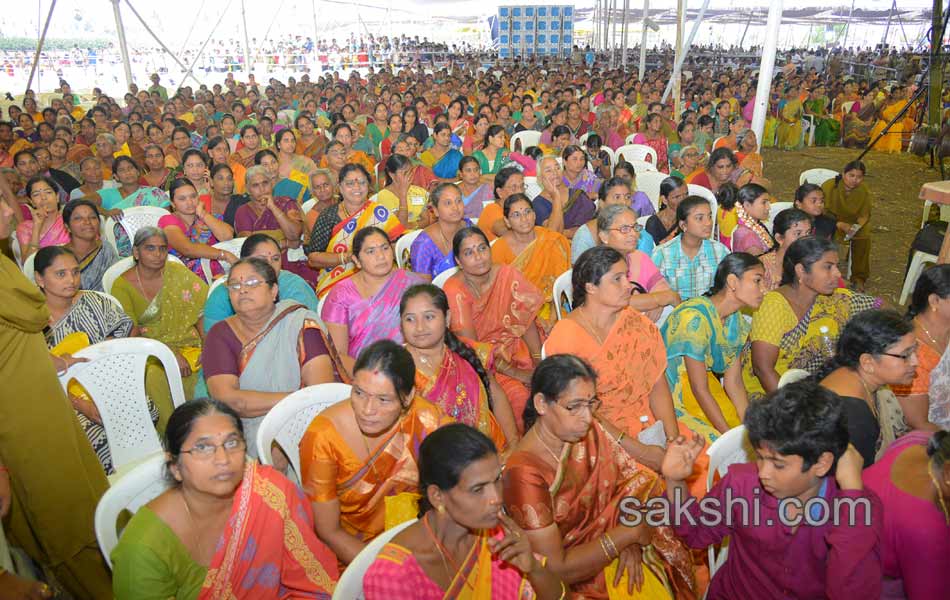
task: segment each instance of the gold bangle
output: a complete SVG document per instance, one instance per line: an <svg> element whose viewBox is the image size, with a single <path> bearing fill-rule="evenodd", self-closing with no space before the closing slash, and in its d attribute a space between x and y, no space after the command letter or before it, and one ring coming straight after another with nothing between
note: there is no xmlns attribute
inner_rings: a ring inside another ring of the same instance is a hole
<svg viewBox="0 0 950 600"><path fill-rule="evenodd" d="M602 549L608 561L608 563L613 561L611 560L613 560L608 550L605 542L603 536L599 539L599 541Z"/></svg>
<svg viewBox="0 0 950 600"><path fill-rule="evenodd" d="M558 599L559 600L565 600L567 592L567 589L565 584L562 580L561 583L561 594Z"/></svg>
<svg viewBox="0 0 950 600"><path fill-rule="evenodd" d="M626 434L625 431L621 431L617 438L616 439L616 443L619 445Z"/></svg>
<svg viewBox="0 0 950 600"><path fill-rule="evenodd" d="M618 555L619 557L619 552L611 537L610 537L608 532L604 533L603 538L607 544L612 553L615 559Z"/></svg>

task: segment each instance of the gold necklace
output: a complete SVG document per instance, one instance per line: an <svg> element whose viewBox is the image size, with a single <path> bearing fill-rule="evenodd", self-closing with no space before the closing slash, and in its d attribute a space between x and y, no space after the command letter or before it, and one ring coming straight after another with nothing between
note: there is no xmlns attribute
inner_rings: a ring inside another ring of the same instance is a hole
<svg viewBox="0 0 950 600"><path fill-rule="evenodd" d="M424 528L427 534L439 553L442 563L447 575L449 587L460 569L450 552L438 538L432 528L428 518L431 512L427 512L423 519ZM473 585L466 579L462 582L474 591ZM474 543L478 543L477 536ZM448 567L451 562L452 568Z"/></svg>
<svg viewBox="0 0 950 600"><path fill-rule="evenodd" d="M938 342L924 325L922 321L918 316L915 320L927 337L934 347L939 350L941 346Z"/></svg>
<svg viewBox="0 0 950 600"><path fill-rule="evenodd" d="M604 339L598 334L592 321L582 310L577 310L578 316L582 317L586 323L588 327L589 333L593 336L600 346L604 346Z"/></svg>
<svg viewBox="0 0 950 600"><path fill-rule="evenodd" d="M183 490L180 490L180 494L190 522L192 526L194 550L198 554L202 553L197 532L197 525L191 513L189 505L185 497Z"/></svg>
<svg viewBox="0 0 950 600"><path fill-rule="evenodd" d="M933 471L932 465L928 463L928 474L934 486L938 500L948 526L950 526L950 511L944 499L941 488Z"/></svg>
<svg viewBox="0 0 950 600"><path fill-rule="evenodd" d="M869 407L872 413L876 420L878 420L878 412L876 406L875 395L871 391L869 387L861 375L857 374L858 378L861 382L867 395Z"/></svg>
<svg viewBox="0 0 950 600"><path fill-rule="evenodd" d="M540 429L544 427L542 423L538 421L538 427L539 429L535 431L536 436L540 442L544 447L551 455L554 459L556 465L559 465L561 460L558 454L555 453L546 443L541 436Z"/></svg>

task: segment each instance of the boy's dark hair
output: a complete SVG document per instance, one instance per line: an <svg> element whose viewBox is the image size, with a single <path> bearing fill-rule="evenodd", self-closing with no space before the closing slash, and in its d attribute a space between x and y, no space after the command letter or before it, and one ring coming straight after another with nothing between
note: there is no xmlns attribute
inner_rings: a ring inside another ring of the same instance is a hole
<svg viewBox="0 0 950 600"><path fill-rule="evenodd" d="M763 400L751 403L746 412L744 422L753 448L768 447L780 454L801 456L803 472L815 464L824 452L831 452L835 458L829 473L833 474L837 459L845 452L849 442L849 434L841 399L836 393L810 380L802 380L785 386L767 395Z"/></svg>

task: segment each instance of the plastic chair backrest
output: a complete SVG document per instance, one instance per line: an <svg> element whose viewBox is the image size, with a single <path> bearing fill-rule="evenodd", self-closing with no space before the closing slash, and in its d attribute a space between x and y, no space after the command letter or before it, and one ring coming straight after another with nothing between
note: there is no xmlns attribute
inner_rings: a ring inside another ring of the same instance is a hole
<svg viewBox="0 0 950 600"><path fill-rule="evenodd" d="M108 566L112 567L110 555L118 543L119 535L117 521L120 514L126 510L134 514L141 507L156 498L171 485L166 481L163 474L165 461L164 453L158 453L137 465L127 473L115 481L103 494L96 507L94 521L95 531L100 550Z"/></svg>
<svg viewBox="0 0 950 600"><path fill-rule="evenodd" d="M628 143L616 149L615 153L618 159L622 156L625 161L628 162L635 160L651 162L655 166L657 162L657 153L652 147L645 145Z"/></svg>
<svg viewBox="0 0 950 600"><path fill-rule="evenodd" d="M591 132L588 131L579 137L577 141L577 145L579 145L583 148L586 148L586 144L587 140L591 133Z"/></svg>
<svg viewBox="0 0 950 600"><path fill-rule="evenodd" d="M744 425L739 425L723 434L706 449L710 461L706 487L707 491L711 490L715 476L724 477L730 465L753 462L756 454L749 444ZM717 554L715 545L709 546L708 551L710 570L710 578L725 563L727 552L726 540L722 541L721 549Z"/></svg>
<svg viewBox="0 0 950 600"><path fill-rule="evenodd" d="M146 226L152 226L157 227L160 218L170 214L166 209L152 206L139 206L123 209L123 213L119 221L110 216L104 224L105 236L105 242L116 248L115 227L116 223L123 228L131 242L134 238L136 231Z"/></svg>
<svg viewBox="0 0 950 600"><path fill-rule="evenodd" d="M774 234L774 220L777 215L784 210L794 207L794 202L775 202L771 204L769 216L766 222L767 227L769 232Z"/></svg>
<svg viewBox="0 0 950 600"><path fill-rule="evenodd" d="M103 288L106 292L111 294L112 287L117 279L126 271L130 269L134 266L134 261L133 257L126 257L119 260L107 269L102 276L102 284ZM168 255L166 260L182 264L180 259L173 255Z"/></svg>
<svg viewBox="0 0 950 600"><path fill-rule="evenodd" d="M810 376L809 372L803 369L792 368L794 369L789 369L781 375L777 384L778 389L785 386L785 385L806 379Z"/></svg>
<svg viewBox="0 0 950 600"><path fill-rule="evenodd" d="M397 241L395 247L396 259L396 263L399 268L406 268L410 263L410 251L412 243L422 232L421 228L407 233L401 236Z"/></svg>
<svg viewBox="0 0 950 600"><path fill-rule="evenodd" d="M838 172L833 170L822 168L815 168L803 171L800 175L799 181L799 185L806 183L812 183L821 186L828 180L834 178L838 175Z"/></svg>
<svg viewBox="0 0 950 600"><path fill-rule="evenodd" d="M531 176L524 176L524 185L525 193L529 199L533 201L541 193L542 189L537 181L537 177Z"/></svg>
<svg viewBox="0 0 950 600"><path fill-rule="evenodd" d="M718 239L717 232L718 202L714 193L706 187L696 184L687 184L689 195L695 195L700 196L708 200L710 204L713 224L713 228L712 239Z"/></svg>
<svg viewBox="0 0 950 600"><path fill-rule="evenodd" d="M65 391L69 381L74 379L83 386L94 402L101 416L115 470L119 471L122 466L135 462L154 452L162 452L162 447L149 413L145 385L146 363L150 356L157 358L163 366L175 408L186 402L178 364L172 351L163 343L148 338L134 337L107 340L80 350L73 356L89 359L89 362L76 363L59 378Z"/></svg>
<svg viewBox="0 0 950 600"><path fill-rule="evenodd" d="M210 298L215 289L220 286L225 284L227 281L227 277L220 277L212 282L208 290L208 294L207 298Z"/></svg>
<svg viewBox="0 0 950 600"><path fill-rule="evenodd" d="M526 149L532 146L537 146L540 141L541 132L530 130L526 130L514 134L511 138L510 143L510 150L523 153Z"/></svg>
<svg viewBox="0 0 950 600"><path fill-rule="evenodd" d="M317 198L311 198L303 203L301 207L302 214L305 215L310 212L317 203Z"/></svg>
<svg viewBox="0 0 950 600"><path fill-rule="evenodd" d="M381 549L395 537L399 532L415 523L418 519L412 519L384 531L366 545L346 568L336 586L333 596L333 600L361 600L365 598L363 590L363 580L366 572L375 560Z"/></svg>
<svg viewBox="0 0 950 600"><path fill-rule="evenodd" d="M459 267L455 266L440 273L433 279L432 284L440 288L443 288L445 282L459 271Z"/></svg>
<svg viewBox="0 0 950 600"><path fill-rule="evenodd" d="M26 277L32 282L35 283L35 275L34 264L36 255L36 251L35 253L30 254L27 258L23 260L21 269ZM11 236L11 240L14 236Z"/></svg>
<svg viewBox="0 0 950 600"><path fill-rule="evenodd" d="M569 269L557 277L553 285L552 297L553 297L556 314L558 320L562 319L561 308L562 296L566 297L569 308L573 304L572 269Z"/></svg>
<svg viewBox="0 0 950 600"><path fill-rule="evenodd" d="M660 192L661 184L669 175L654 170L648 170L646 171L637 171L636 180L637 191L641 191L647 195L654 207L654 211L659 211L660 205Z"/></svg>
<svg viewBox="0 0 950 600"><path fill-rule="evenodd" d="M637 176L638 176L642 173L649 172L657 172L657 168L655 164L644 160L633 159L633 160L624 161L632 166ZM664 176L668 176L666 173Z"/></svg>
<svg viewBox="0 0 950 600"><path fill-rule="evenodd" d="M855 101L846 101L848 102L843 102L841 106L841 110L842 114L845 114L850 113L852 108L855 103Z"/></svg>
<svg viewBox="0 0 950 600"><path fill-rule="evenodd" d="M256 443L260 462L272 466L271 446L275 441L287 456L299 480L300 472L299 443L310 424L320 412L350 396L350 385L341 383L327 383L307 387L289 394L277 403L265 416L258 429Z"/></svg>
<svg viewBox="0 0 950 600"><path fill-rule="evenodd" d="M9 236L11 248L15 260L18 265L22 264L22 254L20 246L17 237L15 233Z"/></svg>
<svg viewBox="0 0 950 600"><path fill-rule="evenodd" d="M241 248L247 237L241 237L216 243L212 247L217 249L224 250L240 257ZM202 258L200 264L206 282L212 282L212 274L211 265L212 259ZM231 266L227 261L219 261L215 259L215 262L221 265L226 275L229 271Z"/></svg>

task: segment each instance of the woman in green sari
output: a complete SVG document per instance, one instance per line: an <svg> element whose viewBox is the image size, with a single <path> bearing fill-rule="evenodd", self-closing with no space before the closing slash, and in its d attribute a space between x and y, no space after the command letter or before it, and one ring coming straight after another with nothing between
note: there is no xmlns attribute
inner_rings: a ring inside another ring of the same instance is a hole
<svg viewBox="0 0 950 600"><path fill-rule="evenodd" d="M127 156L118 156L113 163L113 174L117 184L116 188L102 188L98 193L102 210L106 212L119 211L138 206L154 206L164 208L168 208L170 204L169 195L163 190L155 187L145 186L140 184L141 171L135 161ZM126 230L117 223L114 227L117 252L120 257L126 257L131 255L131 245Z"/></svg>
<svg viewBox="0 0 950 600"><path fill-rule="evenodd" d="M802 121L803 107L799 95L799 87L790 84L785 90L785 99L779 110L779 122L777 130L778 147L785 150L796 150L802 148Z"/></svg>
<svg viewBox="0 0 950 600"><path fill-rule="evenodd" d="M814 139L816 146L837 146L840 136L840 122L831 115L829 111L830 101L826 94L824 85L818 84L811 90L808 101L804 104L805 114L813 116L815 130Z"/></svg>
<svg viewBox="0 0 950 600"><path fill-rule="evenodd" d="M484 148L474 151L472 155L478 162L482 174L485 181L492 179L507 163L508 149L506 145L506 137L504 128L499 125L492 125L488 130L486 136L486 143ZM486 175L491 177L486 178Z"/></svg>
<svg viewBox="0 0 950 600"><path fill-rule="evenodd" d="M186 397L191 400L199 375L203 328L201 323L208 286L196 275L179 263L167 261L168 243L165 234L156 227L143 227L136 232L132 251L135 264L115 281L110 291L121 303L126 313L131 317L139 335L160 341L168 346L174 353L181 373ZM170 412L170 407L162 407L158 400L156 404Z"/></svg>

